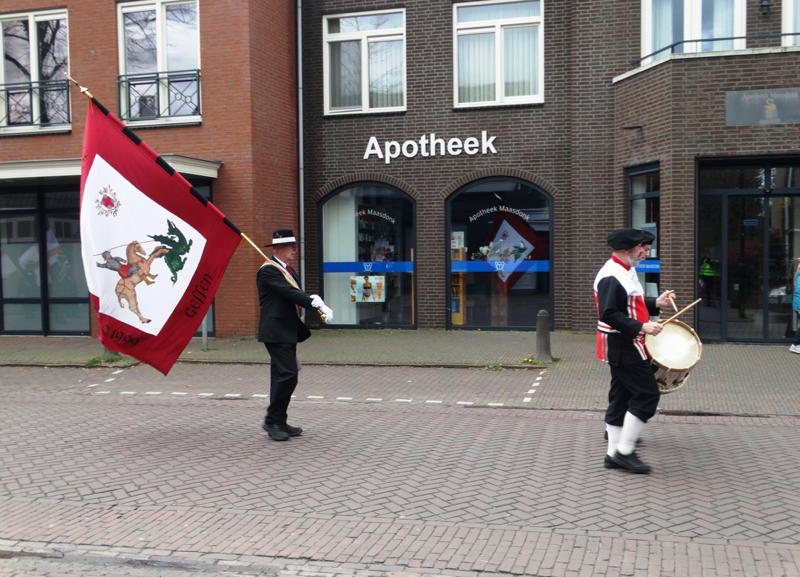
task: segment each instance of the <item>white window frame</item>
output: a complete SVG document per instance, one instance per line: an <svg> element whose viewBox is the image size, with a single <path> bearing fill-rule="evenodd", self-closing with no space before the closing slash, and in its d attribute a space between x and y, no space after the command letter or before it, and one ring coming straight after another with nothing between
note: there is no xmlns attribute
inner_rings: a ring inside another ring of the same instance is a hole
<svg viewBox="0 0 800 577"><path fill-rule="evenodd" d="M545 90L544 77L544 21L545 0L540 0L540 16L458 23L458 8L496 4L509 4L525 0L489 0L480 2L458 3L453 5L453 17L454 27L453 50L454 57L453 64L454 91L453 98L455 108L468 108L536 103L543 103ZM459 103L459 78L458 74L459 64L458 41L460 35L493 33L495 42L495 99L491 101ZM528 27L532 25L538 27L538 72L537 85L539 89L538 94L529 96L505 97L504 37L502 33L504 29L518 27Z"/></svg>
<svg viewBox="0 0 800 577"><path fill-rule="evenodd" d="M380 113L405 111L408 97L407 90L407 65L406 12L405 8L398 9L336 14L323 16L323 72L324 94L324 114L328 115ZM370 41L395 41L402 40L403 44L403 106L393 107L369 108L369 71L368 46ZM361 85L361 106L351 108L331 110L330 101L330 42L359 40L361 44L361 68L362 72ZM352 17L361 17L401 13L403 18L403 28L351 32L330 34L328 23L331 20Z"/></svg>
<svg viewBox="0 0 800 577"><path fill-rule="evenodd" d="M131 2L123 2L118 4L117 14L118 20L118 40L119 74L123 75L127 74L126 65L126 54L124 14L143 11L143 9L151 8L155 10L156 16L157 73L167 73L166 7L170 5L185 4L196 4L197 8L198 29L200 26L200 0L142 0ZM202 121L202 115L188 115L186 116L160 118L152 120L143 120L129 119L125 122L133 123L137 126L172 124L184 124ZM167 87L158 82L159 98L160 103L169 103L169 95ZM198 30L197 59L198 70L202 70L201 57L201 45L200 31ZM202 109L202 89L198 95L201 111Z"/></svg>
<svg viewBox="0 0 800 577"><path fill-rule="evenodd" d="M70 39L68 13L66 9L25 12L1 15L0 22L28 19L30 39L29 43L31 62L31 83L40 81L38 64L39 60L38 47L38 39L35 35L37 22L60 19L67 20L67 41L68 59L71 63L69 43ZM33 125L13 126L0 126L0 134L40 132L63 132L71 130L72 107L72 99L69 98L69 113L70 123L57 126L37 126ZM38 98L31 98L32 114L35 119L40 116L40 107ZM0 118L6 118L7 110L4 101L0 100ZM4 66L0 66L0 85L6 84Z"/></svg>
<svg viewBox="0 0 800 577"><path fill-rule="evenodd" d="M684 40L699 40L702 35L702 0L684 0ZM652 0L641 0L641 57L652 54L655 50L652 45ZM732 35L736 37L745 36L747 32L747 11L746 0L732 0L734 4L734 31ZM711 51L702 51L702 43L708 40L703 40L695 42L683 42L683 53L713 52ZM746 39L733 40L733 50L746 50ZM642 65L663 59L668 59L671 54L667 53L666 57L646 58L641 62Z"/></svg>
<svg viewBox="0 0 800 577"><path fill-rule="evenodd" d="M782 33L800 32L800 30L795 30L793 25L795 14L794 0L783 0L782 5ZM800 40L800 36L784 36L782 39L782 46L787 47L791 47L795 46L795 39Z"/></svg>

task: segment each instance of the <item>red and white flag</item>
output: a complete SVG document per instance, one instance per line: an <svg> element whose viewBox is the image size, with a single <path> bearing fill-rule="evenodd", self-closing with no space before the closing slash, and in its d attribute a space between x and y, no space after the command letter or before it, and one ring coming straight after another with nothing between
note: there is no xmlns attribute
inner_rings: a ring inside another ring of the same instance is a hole
<svg viewBox="0 0 800 577"><path fill-rule="evenodd" d="M205 201L190 184L112 114L92 98L88 109L82 159L80 220L83 263L90 294L98 315L100 340L108 349L130 355L150 365L166 375L197 330L210 306L228 264L241 238L238 230L212 204Z"/></svg>

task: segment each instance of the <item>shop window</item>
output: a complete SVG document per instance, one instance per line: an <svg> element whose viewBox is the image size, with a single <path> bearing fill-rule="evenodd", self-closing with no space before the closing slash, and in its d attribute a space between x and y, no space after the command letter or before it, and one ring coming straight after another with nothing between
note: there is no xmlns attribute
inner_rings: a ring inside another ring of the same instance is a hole
<svg viewBox="0 0 800 577"><path fill-rule="evenodd" d="M73 181L58 185L18 187L12 190L0 190L0 279L0 304L0 334L89 334L90 328L89 296L84 273L79 232L79 182Z"/></svg>
<svg viewBox="0 0 800 577"><path fill-rule="evenodd" d="M320 210L322 229L322 295L327 304L336 312L332 326L409 327L415 324L414 301L414 276L415 210L413 201L400 191L382 184L365 183L352 186L331 195L323 201Z"/></svg>
<svg viewBox="0 0 800 577"><path fill-rule="evenodd" d="M659 252L660 192L660 172L657 165L652 165L628 170L629 210L630 227L652 232L656 237L649 254L636 268L646 296L658 297L659 293L660 261Z"/></svg>
<svg viewBox="0 0 800 577"><path fill-rule="evenodd" d="M448 200L449 268L449 297L446 303L450 311L449 327L454 328L506 327L531 329L535 327L537 313L543 309L553 314L550 264L552 240L552 201L548 195L529 183L515 179L498 178L476 181L455 194Z"/></svg>
<svg viewBox="0 0 800 577"><path fill-rule="evenodd" d="M323 19L325 108L325 114L371 112L405 110L405 35L404 10L390 12L377 12L366 14L327 16Z"/></svg>
<svg viewBox="0 0 800 577"><path fill-rule="evenodd" d="M0 132L40 131L55 128L62 129L70 124L69 93L69 82L65 75L69 71L67 13L63 11L8 15L0 16L0 44L3 50L3 64L0 68Z"/></svg>
<svg viewBox="0 0 800 577"><path fill-rule="evenodd" d="M183 123L200 120L200 59L198 5L197 1L183 2L169 2L162 0L152 0L145 2L131 2L118 4L122 43L120 54L121 73L118 82L120 101L120 118L127 121L136 121L165 123L176 119Z"/></svg>
<svg viewBox="0 0 800 577"><path fill-rule="evenodd" d="M745 0L642 0L642 57L651 55L654 60L667 57L672 53L700 52L729 50L746 48L746 39L732 40L732 38L746 36L746 5ZM672 48L667 48L677 42L681 42Z"/></svg>
<svg viewBox="0 0 800 577"><path fill-rule="evenodd" d="M543 27L540 0L526 0L511 2L475 2L454 4L455 36L455 106L477 106L543 102Z"/></svg>

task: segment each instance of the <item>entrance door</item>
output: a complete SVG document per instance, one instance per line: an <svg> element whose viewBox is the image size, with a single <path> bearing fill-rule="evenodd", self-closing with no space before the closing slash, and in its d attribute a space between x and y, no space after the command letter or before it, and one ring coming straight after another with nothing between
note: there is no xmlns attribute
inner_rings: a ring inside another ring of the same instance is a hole
<svg viewBox="0 0 800 577"><path fill-rule="evenodd" d="M698 277L699 297L703 298L698 315L700 336L712 340L756 342L781 342L794 335L795 320L791 306L798 258L800 254L800 197L787 195L731 195L701 197Z"/></svg>

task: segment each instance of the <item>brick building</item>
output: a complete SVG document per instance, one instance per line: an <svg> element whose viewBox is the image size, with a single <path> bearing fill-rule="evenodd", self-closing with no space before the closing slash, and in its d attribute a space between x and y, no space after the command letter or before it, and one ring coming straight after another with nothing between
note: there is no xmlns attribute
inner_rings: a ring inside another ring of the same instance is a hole
<svg viewBox="0 0 800 577"><path fill-rule="evenodd" d="M303 3L306 233L309 285L322 291L344 325L532 329L538 310L549 309L556 329L591 331L596 320L590 282L610 251L604 242L607 232L621 226L648 227L659 234L650 256L638 269L648 294L673 287L685 305L702 296L692 320L704 340L784 341L794 328L789 294L794 286L791 258L800 256L800 185L794 173L800 157L798 50L792 33L799 29L800 3L795 0L635 0L607 2L409 0L403 3L348 0L321 0ZM377 282L388 288L377 298Z"/></svg>
<svg viewBox="0 0 800 577"><path fill-rule="evenodd" d="M89 334L92 318L80 256L78 226L80 159L87 103L77 89L66 86L65 69L133 130L255 241L265 241L276 227L298 227L297 114L297 59L295 6L290 2L233 1L229 2L74 0L0 0L4 61L0 76L0 247L3 251L0 334ZM254 335L258 301L254 278L262 258L249 246L240 246L218 291L211 320L217 336Z"/></svg>
<svg viewBox="0 0 800 577"><path fill-rule="evenodd" d="M335 313L333 327L533 330L539 309L549 310L555 329L591 332L596 321L590 282L608 255L606 232L621 226L648 227L659 234L649 259L638 268L648 294L673 287L684 305L701 296L703 301L687 319L706 341L785 342L792 328L793 258L800 256L800 138L799 50L800 0L623 0L612 2L565 0L307 0L301 4L302 91L297 89L295 2L236 2L13 2L0 0L3 31L23 15L32 27L65 14L69 23L69 65L73 75L149 143L198 187L205 187L232 221L259 241L281 225L303 230L305 288L322 294ZM12 263L2 262L4 319L0 332L73 333L89 330L87 294L59 294L39 281L61 264L50 253L55 235L63 256L67 237L50 213L76 216L77 165L82 133L82 106L74 89L69 126L8 116L9 83L24 82L6 64L0 98L0 219L35 217L31 234L1 232L4 254L16 251ZM256 318L253 274L260 257L244 246L238 250L216 299L214 319L217 336L253 336ZM199 56L170 59L170 13L188 37L186 4L195 6ZM137 62L142 24L134 15L152 9L160 53ZM35 251L37 278L5 280ZM157 107L168 100L169 85L189 94L176 109ZM186 110L194 85L200 87L202 109ZM83 320L58 321L65 306ZM36 83L49 69L27 78L34 92L43 88ZM67 204L48 205L49 194ZM41 323L29 320L38 309Z"/></svg>

